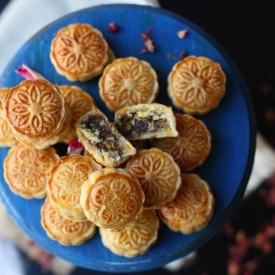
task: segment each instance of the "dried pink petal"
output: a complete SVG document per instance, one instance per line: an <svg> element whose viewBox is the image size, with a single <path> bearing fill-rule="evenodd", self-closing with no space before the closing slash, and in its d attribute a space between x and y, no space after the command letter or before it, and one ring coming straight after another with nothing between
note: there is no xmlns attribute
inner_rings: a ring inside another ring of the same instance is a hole
<svg viewBox="0 0 275 275"><path fill-rule="evenodd" d="M82 152L84 148L80 140L81 139L74 139L70 141L68 145L67 151L67 155L77 154L81 154L81 152Z"/></svg>
<svg viewBox="0 0 275 275"><path fill-rule="evenodd" d="M150 29L144 33L141 34L142 39L145 47L141 50L141 53L151 52L153 53L155 51L156 47L153 43L152 39L151 38L152 29Z"/></svg>
<svg viewBox="0 0 275 275"><path fill-rule="evenodd" d="M45 79L42 75L28 67L24 62L22 65L22 66L16 69L15 72L24 78L24 79L31 80L41 79Z"/></svg>
<svg viewBox="0 0 275 275"><path fill-rule="evenodd" d="M109 32L111 33L115 33L119 32L121 28L120 27L120 26L113 22L109 24Z"/></svg>
<svg viewBox="0 0 275 275"><path fill-rule="evenodd" d="M184 29L185 30L181 30L177 32L178 37L181 39L186 38L184 37L188 36L189 33L188 30Z"/></svg>

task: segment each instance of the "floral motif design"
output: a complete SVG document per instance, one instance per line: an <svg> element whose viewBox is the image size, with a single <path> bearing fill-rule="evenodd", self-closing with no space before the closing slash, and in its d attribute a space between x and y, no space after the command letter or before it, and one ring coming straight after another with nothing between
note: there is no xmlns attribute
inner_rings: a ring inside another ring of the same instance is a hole
<svg viewBox="0 0 275 275"><path fill-rule="evenodd" d="M205 113L217 106L225 92L225 85L226 79L225 75L221 69L220 64L204 57L197 57L191 56L179 62L174 66L170 75L169 76L169 87L168 89L174 103L177 107L182 108L188 113Z"/></svg>
<svg viewBox="0 0 275 275"><path fill-rule="evenodd" d="M57 162L57 158L55 154L55 150L50 147L44 150L37 150L30 148L25 147L19 144L10 150L7 158L5 161L5 169L6 177L10 185L11 189L20 195L24 197L31 198L33 197L38 198L45 197L46 193L47 182L50 175L51 170Z"/></svg>
<svg viewBox="0 0 275 275"><path fill-rule="evenodd" d="M67 27L60 29L52 43L52 55L59 68L70 74L81 76L93 74L97 74L102 71L103 68L109 60L108 50L109 51L108 45L100 32L88 24L72 24Z"/></svg>
<svg viewBox="0 0 275 275"><path fill-rule="evenodd" d="M78 215L84 215L82 207L80 205L80 199L81 187L84 182L93 171L101 169L100 165L95 163L90 157L78 155L71 155L69 156L65 156L60 159L56 166L52 171L51 176L49 180L49 191L53 202L57 204L61 211L69 211Z"/></svg>
<svg viewBox="0 0 275 275"><path fill-rule="evenodd" d="M6 101L6 106L7 118L17 132L29 138L36 139L49 137L53 132L57 130L59 126L65 111L64 106L64 99L55 86L44 80L25 80L10 91Z"/></svg>
<svg viewBox="0 0 275 275"><path fill-rule="evenodd" d="M211 147L211 134L207 129L205 124L200 120L196 119L192 116L188 115L175 114L176 120L176 124L177 130L179 134L178 137L156 139L155 138L153 142L154 146L162 150L171 154L179 166L183 171L190 171L199 166L204 162L210 151Z"/></svg>
<svg viewBox="0 0 275 275"><path fill-rule="evenodd" d="M47 233L51 238L56 240L64 245L72 245L70 244L77 245L83 243L87 239L92 237L95 231L95 225L89 221L79 222L67 219L59 213L57 209L52 206L48 197L42 207L42 224Z"/></svg>
<svg viewBox="0 0 275 275"><path fill-rule="evenodd" d="M160 208L168 203L174 199L179 188L181 184L180 171L177 165L169 154L165 153L160 150L156 148L153 148L149 150L142 150L135 156L127 162L126 169L130 174L138 179L144 192L145 196L144 208Z"/></svg>
<svg viewBox="0 0 275 275"><path fill-rule="evenodd" d="M136 222L133 226L127 226L120 230L118 229L104 229L100 228L100 232L102 236L102 240L105 246L111 249L114 253L119 255L123 255L127 257L134 257L141 254L145 253L154 242L156 241L158 233L159 225L159 220L156 214L155 210L143 210L139 216Z"/></svg>
<svg viewBox="0 0 275 275"><path fill-rule="evenodd" d="M135 58L129 57L131 58L118 59L116 60L106 68L100 80L100 91L101 95L105 100L110 108L115 111L123 107L135 105L141 103L151 103L155 98L158 88L157 77L155 72L147 62L139 60Z"/></svg>
<svg viewBox="0 0 275 275"><path fill-rule="evenodd" d="M180 231L186 234L189 234L199 230L206 226L206 225L212 216L213 212L213 207L214 201L213 196L207 183L203 180L196 174L181 174L182 182L182 186L177 195L174 201L166 206L159 210L160 218L165 222L173 229L177 231Z"/></svg>
<svg viewBox="0 0 275 275"><path fill-rule="evenodd" d="M94 217L94 222L100 227L106 228L110 228L114 227L118 228L132 222L140 211L143 201L143 196L140 195L142 191L139 186L138 182L127 175L121 174L111 173L113 174L108 174L99 178L90 194L89 205L90 211Z"/></svg>

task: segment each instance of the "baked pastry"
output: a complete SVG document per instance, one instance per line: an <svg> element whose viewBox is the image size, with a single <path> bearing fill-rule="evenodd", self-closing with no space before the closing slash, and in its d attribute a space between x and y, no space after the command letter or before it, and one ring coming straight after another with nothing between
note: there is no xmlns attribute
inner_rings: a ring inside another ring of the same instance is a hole
<svg viewBox="0 0 275 275"><path fill-rule="evenodd" d="M157 79L157 74L148 62L132 57L125 58L120 58L115 60L105 68L99 82L99 86L100 96L110 110L115 111L127 106L132 106L141 103L151 103L154 101L159 90L159 85Z"/></svg>
<svg viewBox="0 0 275 275"><path fill-rule="evenodd" d="M166 152L171 154L176 162L179 166L182 171L191 171L202 164L206 158L209 154L211 149L211 134L204 123L200 120L186 114L183 115L179 114L175 114L177 130L179 134L176 138L172 138L154 139L151 141L153 146L158 148Z"/></svg>
<svg viewBox="0 0 275 275"><path fill-rule="evenodd" d="M79 119L76 125L76 130L79 137L82 143L85 148L93 157L97 162L104 166L112 167L116 167L125 162L128 158L136 153L136 149L132 146L130 142L123 137L117 130L108 120L106 116L97 108L93 108L90 112L87 113Z"/></svg>
<svg viewBox="0 0 275 275"><path fill-rule="evenodd" d="M53 137L59 133L62 129L63 125L67 118L67 111L65 103L65 99L56 86L45 80L41 79L35 80L24 80L18 85L10 89L10 91L6 99L5 104L6 117L13 130L15 137L20 141L25 140L27 144L34 146L37 141L44 141Z"/></svg>
<svg viewBox="0 0 275 275"><path fill-rule="evenodd" d="M123 108L119 110L115 113L115 125L121 134L125 137L130 140L143 139L158 138L165 137L174 137L178 135L176 128L176 124L174 114L172 108L158 103L152 103L150 104L140 104Z"/></svg>
<svg viewBox="0 0 275 275"><path fill-rule="evenodd" d="M146 253L155 242L157 240L159 225L160 223L155 211L156 210L150 209L152 210L143 210L139 216L136 222L131 226L127 226L121 229L107 229L99 228L100 235L104 246L111 250L114 254L131 258Z"/></svg>
<svg viewBox="0 0 275 275"><path fill-rule="evenodd" d="M207 182L202 179L196 174L187 174L183 173L181 176L182 180L182 186L179 191L175 200L159 210L159 216L162 221L167 224L170 229L174 231L178 231L184 234L190 234L194 232L198 231L204 228L208 223L213 215L214 199L213 195Z"/></svg>
<svg viewBox="0 0 275 275"><path fill-rule="evenodd" d="M80 203L81 186L88 178L91 173L102 168L99 164L98 164L91 158L87 156L83 156L76 154L71 154L73 155L61 157L55 167L53 167L48 183L48 195L51 199L53 205L58 208L61 214L67 218L72 220L79 221L87 220Z"/></svg>
<svg viewBox="0 0 275 275"><path fill-rule="evenodd" d="M172 100L173 104L178 108L189 114L196 114L203 115L216 107L225 93L226 87L225 88L226 77L219 63L205 57L190 56L176 63L172 69L168 77L168 94Z"/></svg>
<svg viewBox="0 0 275 275"><path fill-rule="evenodd" d="M70 81L86 81L91 79L102 73L105 66L113 60L114 56L101 32L89 24L85 23L84 24L74 23L60 29L57 33L51 44L50 60L59 74L65 76Z"/></svg>
<svg viewBox="0 0 275 275"><path fill-rule="evenodd" d="M93 172L89 177L89 179L81 186L81 193L80 202L86 216L89 220L95 223L98 227L107 228L122 228L135 222L137 217L141 212L143 208L144 194L138 181L132 177L130 175L126 170L119 168L103 168L102 170Z"/></svg>
<svg viewBox="0 0 275 275"><path fill-rule="evenodd" d="M3 147L10 147L16 145L18 142L14 136L14 135L10 126L7 121L6 117L5 108L5 100L8 94L10 89L5 87L1 87L3 88L0 88L0 146Z"/></svg>
<svg viewBox="0 0 275 275"><path fill-rule="evenodd" d="M41 208L41 224L47 233L48 237L59 242L60 244L68 246L69 245L79 245L83 243L87 240L93 237L93 236L96 231L96 227L93 223L89 221L79 222L70 220L66 218L59 213L58 209L53 206L51 202L49 197L47 197L44 203Z"/></svg>
<svg viewBox="0 0 275 275"><path fill-rule="evenodd" d="M94 100L89 94L85 92L80 88L76 86L60 85L62 86L58 86L59 89L65 98L68 108L72 115L72 117L70 125L70 129L69 133L64 136L64 140L67 142L78 137L75 129L75 125L78 119L82 116L88 112L96 105Z"/></svg>
<svg viewBox="0 0 275 275"><path fill-rule="evenodd" d="M47 190L47 182L50 176L51 169L55 166L59 158L55 151L53 147L49 147L44 150L37 150L32 148L26 147L19 143L10 149L4 161L4 175L5 179L9 186L12 192L23 197L27 199L36 198L42 198L46 196Z"/></svg>
<svg viewBox="0 0 275 275"><path fill-rule="evenodd" d="M164 206L170 202L175 198L178 191L181 185L180 170L178 166L175 162L170 154L164 152L157 148L152 148L148 150L144 149L139 151L136 155L129 159L126 165L125 169L134 177L138 179L144 192L145 196L145 201L143 205L144 209L158 209Z"/></svg>

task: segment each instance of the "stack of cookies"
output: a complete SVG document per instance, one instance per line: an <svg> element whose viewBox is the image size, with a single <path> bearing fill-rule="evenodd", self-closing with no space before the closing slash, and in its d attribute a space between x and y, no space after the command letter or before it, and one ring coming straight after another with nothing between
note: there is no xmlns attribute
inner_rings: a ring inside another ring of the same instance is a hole
<svg viewBox="0 0 275 275"><path fill-rule="evenodd" d="M168 93L175 107L183 110L185 114L175 113L172 107L155 102L159 89L157 74L148 62L132 57L116 59L113 53L101 32L90 25L76 23L60 29L52 41L50 59L57 72L71 81L87 81L101 74L98 84L100 97L108 109L114 112L114 122L110 122L105 114L98 107L92 97L77 86L55 85L44 79L26 80L14 87L0 89L0 118L3 122L0 132L0 146L12 146L4 162L5 178L13 192L27 199L47 197L41 209L41 223L48 236L64 245L80 245L94 235L98 226L103 244L115 254L127 257L135 257L148 251L157 239L161 219L172 230L186 234L190 234L205 227L213 216L214 199L208 183L192 171L203 164L211 150L211 134L202 120L195 118L194 114L202 115L216 108L225 93L226 78L219 64L205 57L191 56L175 64L168 77ZM76 154L60 157L52 146L60 142L68 142L73 139L78 139L85 148L84 155Z"/></svg>

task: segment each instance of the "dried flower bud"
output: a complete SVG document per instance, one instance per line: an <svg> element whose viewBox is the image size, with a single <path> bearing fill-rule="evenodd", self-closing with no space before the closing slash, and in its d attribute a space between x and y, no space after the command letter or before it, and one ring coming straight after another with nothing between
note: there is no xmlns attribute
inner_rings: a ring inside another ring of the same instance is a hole
<svg viewBox="0 0 275 275"><path fill-rule="evenodd" d="M150 29L144 33L141 34L142 39L145 47L142 49L141 53L151 52L153 53L155 51L156 47L153 43L152 38L151 40L151 35L152 29Z"/></svg>
<svg viewBox="0 0 275 275"><path fill-rule="evenodd" d="M68 145L67 151L67 155L77 154L81 154L81 152L82 152L84 148L80 140L81 139L74 139L70 141Z"/></svg>
<svg viewBox="0 0 275 275"><path fill-rule="evenodd" d="M184 29L186 30L182 30L178 32L177 33L178 37L181 39L186 38L184 37L188 36L189 33L188 30Z"/></svg>
<svg viewBox="0 0 275 275"><path fill-rule="evenodd" d="M114 24L113 22L109 24L109 32L112 33L116 33L120 31L120 26L118 26L115 22Z"/></svg>

